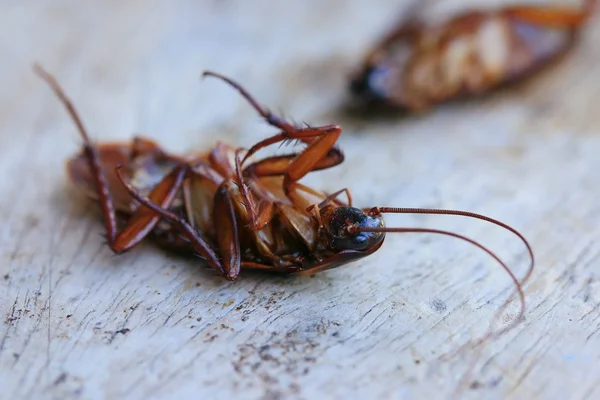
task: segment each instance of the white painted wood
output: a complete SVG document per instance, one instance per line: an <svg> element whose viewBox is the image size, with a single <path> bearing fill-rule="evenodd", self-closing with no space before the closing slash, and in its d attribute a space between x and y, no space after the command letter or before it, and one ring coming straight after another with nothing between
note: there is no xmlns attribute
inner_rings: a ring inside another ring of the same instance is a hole
<svg viewBox="0 0 600 400"><path fill-rule="evenodd" d="M484 213L513 225L531 239L539 264L526 291L528 306L526 321L507 335L484 346L465 397L532 399L598 398L600 374L599 221L600 120L599 27L593 25L572 57L531 83L478 101L446 106L429 115L402 119L361 120L340 112L346 74L370 44L401 12L397 1L157 1L4 1L0 3L0 166L0 316L0 397L5 399L234 398L260 399L371 396L381 398L449 398L478 353L465 344L481 335L512 290L509 279L494 262L474 248L451 239L421 235L390 235L380 252L353 265L302 279L247 273L233 284L212 276L197 260L175 257L147 244L116 258L103 244L98 208L72 189L64 174L64 161L79 148L74 127L48 88L30 70L35 60L57 75L97 140L126 139L141 131L174 152L207 149L218 139L248 147L271 131L233 90L214 80L199 81L202 69L213 69L240 80L264 104L300 121L341 124L347 161L336 169L308 176L305 183L327 190L349 187L357 204L457 208ZM486 224L458 218L406 216L388 219L388 225L438 227L474 237L493 248L522 276L527 263L523 247L513 236ZM502 317L508 321L517 314L516 303Z"/></svg>

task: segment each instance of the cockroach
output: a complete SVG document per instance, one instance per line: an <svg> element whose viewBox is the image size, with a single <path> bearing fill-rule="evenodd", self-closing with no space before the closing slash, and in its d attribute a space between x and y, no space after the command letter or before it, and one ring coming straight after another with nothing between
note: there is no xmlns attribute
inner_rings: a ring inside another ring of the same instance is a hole
<svg viewBox="0 0 600 400"><path fill-rule="evenodd" d="M403 21L380 41L366 56L360 68L351 76L349 88L355 99L363 105L420 112L450 100L477 96L522 80L533 75L562 58L576 43L582 28L588 20L596 4L596 0L585 0L580 10L546 6L512 6L493 10L464 12L438 25L429 26L418 18Z"/></svg>
<svg viewBox="0 0 600 400"><path fill-rule="evenodd" d="M524 313L524 296L521 287L533 270L533 252L525 237L512 227L486 216L465 211L449 210L377 207L362 209L353 207L350 191L345 188L328 195L297 182L308 173L339 165L345 157L335 143L342 132L338 125L296 127L265 109L243 88L233 80L213 72L205 72L203 76L211 76L220 79L235 88L270 125L278 128L280 132L257 143L248 149L232 147L220 142L209 152L184 156L170 155L150 139L136 138L130 143L93 144L72 104L53 77L36 64L35 70L52 88L71 116L83 140L83 149L67 162L67 172L74 184L100 203L108 245L117 255L129 250L149 235L162 247L200 256L218 275L234 281L242 269L249 269L305 275L344 265L372 254L382 246L386 233L420 232L446 235L461 239L477 246L501 264L517 287ZM490 222L512 232L523 241L531 258L531 264L525 277L520 282L506 264L490 250L472 239L452 232L432 229L385 227L383 217L386 213L441 214L463 216ZM251 157L264 147L295 140L306 146L301 152L263 158L250 163Z"/></svg>

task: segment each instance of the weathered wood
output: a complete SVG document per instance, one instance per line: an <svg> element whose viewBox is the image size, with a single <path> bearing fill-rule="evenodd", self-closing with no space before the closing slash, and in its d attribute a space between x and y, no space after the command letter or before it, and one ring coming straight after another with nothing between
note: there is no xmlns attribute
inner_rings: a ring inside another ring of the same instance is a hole
<svg viewBox="0 0 600 400"><path fill-rule="evenodd" d="M0 316L0 397L9 399L194 398L297 398L367 396L393 398L449 397L478 353L469 348L457 353L461 346L482 335L512 289L506 273L476 249L451 239L417 235L390 235L380 252L356 264L303 279L246 273L234 284L212 276L198 260L174 257L147 244L117 258L104 246L97 208L69 186L64 174L64 160L79 148L76 130L51 92L30 70L36 60L55 73L75 103L90 131L97 140L126 139L140 131L174 151L208 148L218 139L247 146L271 132L233 90L214 80L199 81L202 69L213 69L238 79L264 104L298 120L343 125L342 145L348 160L338 168L308 176L305 182L323 189L351 188L356 204L458 208L484 213L514 225L532 241L539 265L526 289L528 310L525 322L507 335L484 346L465 395L477 398L594 398L600 396L598 362L600 357L599 228L600 79L598 75L600 28L592 25L572 57L528 84L476 101L445 106L427 116L402 119L360 120L341 111L346 74L373 40L385 30L401 10L397 1L222 1L218 2L112 1L86 3L71 1L1 2L0 7L1 60L0 75L0 222ZM448 228L480 240L495 249L522 275L527 262L523 246L514 237L494 227L458 218L406 216L388 219L388 225ZM503 318L509 320L518 312L516 303Z"/></svg>

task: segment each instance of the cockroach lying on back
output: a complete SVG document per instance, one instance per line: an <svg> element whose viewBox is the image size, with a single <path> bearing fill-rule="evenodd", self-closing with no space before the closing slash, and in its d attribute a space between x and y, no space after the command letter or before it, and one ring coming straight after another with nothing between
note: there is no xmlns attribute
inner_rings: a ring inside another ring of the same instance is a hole
<svg viewBox="0 0 600 400"><path fill-rule="evenodd" d="M221 79L239 91L269 124L280 129L280 133L259 142L248 150L219 143L209 152L183 157L168 154L149 139L137 138L130 143L93 144L74 108L54 78L37 65L34 69L53 89L69 112L83 139L83 150L68 162L67 169L71 180L91 197L99 201L104 219L108 244L115 253L122 253L132 248L147 236L151 236L163 247L200 256L218 274L229 280L235 280L242 269L253 269L284 273L309 274L347 264L374 253L381 247L387 232L424 232L452 236L466 241L480 248L501 264L516 285L524 313L524 297L521 286L533 271L533 253L526 239L512 227L485 216L463 211L376 207L365 209L353 208L349 189L343 189L327 195L297 182L308 173L332 167L343 162L343 153L334 145L342 131L337 125L298 128L265 110L240 85L225 77L208 71L203 74ZM475 218L496 224L514 233L524 242L531 257L531 265L525 277L520 282L507 266L494 253L475 241L455 233L431 229L385 227L383 219L385 213L447 214ZM250 163L250 158L263 148L290 140L299 141L307 147L297 153L268 157ZM341 195L347 196L347 203L339 199Z"/></svg>
<svg viewBox="0 0 600 400"><path fill-rule="evenodd" d="M515 6L489 11L472 11L461 14L438 26L428 26L421 22L411 21L402 23L381 40L367 56L359 70L351 77L350 90L361 104L404 109L411 111L423 111L437 104L453 99L479 95L531 76L565 55L576 43L579 33L595 7L596 0L585 0L581 10L544 6Z"/></svg>

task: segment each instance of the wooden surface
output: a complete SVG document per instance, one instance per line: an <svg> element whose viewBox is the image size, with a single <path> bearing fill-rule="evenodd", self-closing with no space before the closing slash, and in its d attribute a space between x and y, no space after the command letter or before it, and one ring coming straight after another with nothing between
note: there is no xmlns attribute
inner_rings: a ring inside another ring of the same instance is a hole
<svg viewBox="0 0 600 400"><path fill-rule="evenodd" d="M96 140L126 139L141 131L174 152L207 149L220 139L247 147L272 132L236 93L218 81L198 79L202 69L213 69L239 80L266 105L300 121L341 124L345 130L340 141L348 160L341 167L307 176L306 183L327 191L349 186L357 204L454 208L484 213L513 225L532 241L538 265L527 290L527 320L509 334L484 346L464 397L531 399L591 399L600 397L599 195L600 143L600 26L591 26L572 57L530 83L475 102L448 105L424 117L365 120L343 112L345 76L372 41L388 27L402 9L398 1L157 1L0 1L0 172L0 316L0 398L12 399L223 398L261 399L370 396L381 398L448 398L479 353L464 344L481 336L512 290L507 274L477 249L452 239L427 235L390 235L379 253L350 266L302 279L247 273L233 284L212 276L198 260L175 257L147 244L117 258L104 246L98 208L72 189L65 177L64 163L80 143L73 125L49 89L30 70L36 60L55 74L71 96ZM499 252L521 277L528 261L523 247L516 238L490 225L458 218L406 216L387 219L388 225L433 227L452 230L478 239ZM500 317L506 323L516 316L516 303ZM456 1L436 5L438 11L461 2Z"/></svg>

